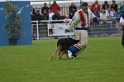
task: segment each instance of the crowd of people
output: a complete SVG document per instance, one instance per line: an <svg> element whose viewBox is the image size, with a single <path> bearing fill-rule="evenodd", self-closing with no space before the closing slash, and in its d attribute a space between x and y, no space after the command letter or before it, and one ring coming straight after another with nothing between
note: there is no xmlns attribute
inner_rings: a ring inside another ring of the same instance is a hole
<svg viewBox="0 0 124 82"><path fill-rule="evenodd" d="M97 0L92 4L91 4L89 8L94 14L94 15L102 20L112 20L110 19L120 20L120 18L122 14L123 12L124 14L124 2L123 0L123 4L119 6L119 5L116 4L116 1L112 1L112 4L110 4L106 1L105 0L104 4L100 5L98 1ZM52 1L54 2L49 6L47 6L47 3L44 3L44 5L41 9L41 11L39 10L35 10L31 5L31 19L34 20L39 20L37 21L46 20L57 20L64 19L64 18L60 16L60 13L61 9L59 5L58 5L56 1ZM81 5L79 5L79 8L72 2L69 7L69 11L67 15L69 18L69 19L73 19L72 18L77 10L81 9ZM68 17L64 16L66 20L66 18ZM97 20L94 22L98 22Z"/></svg>
<svg viewBox="0 0 124 82"><path fill-rule="evenodd" d="M31 5L31 19L34 20L39 20L37 21L46 20L60 20L60 14L59 13L61 9L60 10L60 6L55 2L57 1L54 1L52 5L51 3L50 7L47 6L47 3L44 3L44 5L41 9L41 13L40 10L36 10L35 12L35 10Z"/></svg>

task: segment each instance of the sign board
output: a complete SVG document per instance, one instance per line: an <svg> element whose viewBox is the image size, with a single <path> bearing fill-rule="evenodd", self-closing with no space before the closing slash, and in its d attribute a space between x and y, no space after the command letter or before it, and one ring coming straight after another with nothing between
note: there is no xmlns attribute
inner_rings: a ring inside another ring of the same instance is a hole
<svg viewBox="0 0 124 82"><path fill-rule="evenodd" d="M74 35L74 30L72 30L69 32L65 32L66 26L67 28L67 23L53 23L51 24L47 24L48 30L48 36L63 36Z"/></svg>

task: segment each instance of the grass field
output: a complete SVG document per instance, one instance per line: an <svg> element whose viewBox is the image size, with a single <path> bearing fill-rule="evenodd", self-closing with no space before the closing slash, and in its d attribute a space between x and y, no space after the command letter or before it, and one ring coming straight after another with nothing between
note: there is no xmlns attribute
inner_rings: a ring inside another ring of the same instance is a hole
<svg viewBox="0 0 124 82"><path fill-rule="evenodd" d="M0 46L0 82L124 82L124 50L121 45L121 37L117 36L119 37L90 37L89 40L88 46L85 51L78 56L76 60L67 60L65 55L64 55L62 60L57 60L57 55L55 55L51 61L47 61L52 52L55 50L56 46L56 39L50 40L41 40L37 41L35 40L32 45L10 46Z"/></svg>

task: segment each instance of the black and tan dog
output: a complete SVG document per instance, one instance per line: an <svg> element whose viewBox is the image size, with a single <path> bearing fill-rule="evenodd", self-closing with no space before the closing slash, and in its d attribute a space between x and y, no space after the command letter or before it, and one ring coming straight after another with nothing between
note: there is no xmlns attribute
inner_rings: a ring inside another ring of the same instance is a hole
<svg viewBox="0 0 124 82"><path fill-rule="evenodd" d="M77 40L67 37L69 38L62 38L57 41L57 47L55 51L53 53L49 58L48 60L51 60L56 53L58 52L58 56L60 56L56 59L60 59L64 53L65 54L66 54L67 59L68 57L68 53L67 52L70 46L71 46L79 42L79 40Z"/></svg>

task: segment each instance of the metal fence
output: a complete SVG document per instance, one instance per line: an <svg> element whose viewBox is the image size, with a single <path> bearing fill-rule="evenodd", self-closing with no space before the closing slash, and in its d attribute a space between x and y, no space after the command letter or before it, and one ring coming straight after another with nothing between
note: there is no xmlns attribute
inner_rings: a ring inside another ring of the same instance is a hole
<svg viewBox="0 0 124 82"><path fill-rule="evenodd" d="M116 22L109 23L105 22L101 24L102 23L96 23L92 24L89 32L89 36L115 36L122 35L122 30L121 26L120 26L118 21L114 21Z"/></svg>
<svg viewBox="0 0 124 82"><path fill-rule="evenodd" d="M119 24L119 22L115 21L117 22L107 23L92 23L89 31L89 35L90 37L99 36L118 36L122 35L122 29ZM48 36L48 29L47 24L51 22L49 21L40 21L42 22L36 21L32 21L32 39L40 40L41 39L45 39L56 38L54 37ZM58 20L61 21L63 20ZM58 35L57 37L59 37Z"/></svg>

